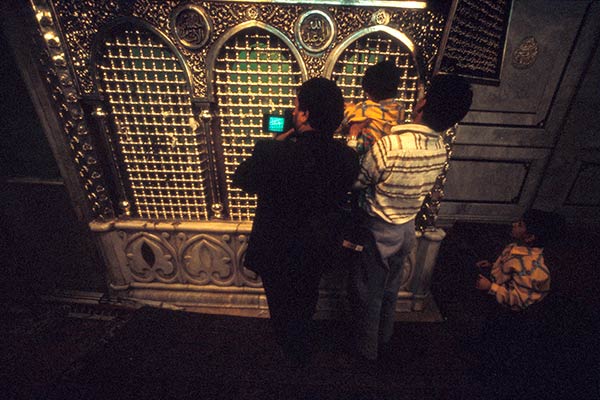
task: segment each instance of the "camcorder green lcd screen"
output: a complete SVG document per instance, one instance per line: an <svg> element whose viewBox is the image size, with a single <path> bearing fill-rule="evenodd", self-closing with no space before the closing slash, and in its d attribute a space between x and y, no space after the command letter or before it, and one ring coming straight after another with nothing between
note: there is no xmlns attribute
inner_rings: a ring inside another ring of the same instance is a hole
<svg viewBox="0 0 600 400"><path fill-rule="evenodd" d="M293 127L292 114L293 110L285 110L284 115L268 114L263 115L262 127L264 132L274 133L276 135L286 132Z"/></svg>

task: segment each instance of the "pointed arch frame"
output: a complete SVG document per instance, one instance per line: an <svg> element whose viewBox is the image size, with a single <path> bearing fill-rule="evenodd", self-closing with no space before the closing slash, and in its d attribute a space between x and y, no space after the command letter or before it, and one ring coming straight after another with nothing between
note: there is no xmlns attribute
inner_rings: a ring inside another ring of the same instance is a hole
<svg viewBox="0 0 600 400"><path fill-rule="evenodd" d="M237 34L247 29L256 28L263 30L274 35L286 45L295 58L299 66L303 81L307 80L308 76L308 72L303 59L299 51L292 41L282 32L273 26L257 21L248 21L232 28L221 36L212 46L206 58L207 74L207 96L210 102L215 102L214 89L215 67L219 53L228 40Z"/></svg>

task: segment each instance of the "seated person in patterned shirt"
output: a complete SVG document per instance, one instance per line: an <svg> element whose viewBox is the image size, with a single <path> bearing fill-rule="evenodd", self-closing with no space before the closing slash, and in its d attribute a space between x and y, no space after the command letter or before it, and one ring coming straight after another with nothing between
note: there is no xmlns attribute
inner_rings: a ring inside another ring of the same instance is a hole
<svg viewBox="0 0 600 400"><path fill-rule="evenodd" d="M493 264L486 260L475 263L481 269L476 284L476 288L496 297L497 302L515 311L521 311L533 304L542 301L549 292L551 279L549 270L545 263L543 253L545 241L552 230L556 229L557 215L539 210L533 209L526 212L521 219L512 224L511 237L516 241L507 246Z"/></svg>
<svg viewBox="0 0 600 400"><path fill-rule="evenodd" d="M342 131L347 130L347 137L348 145L357 151L360 157L366 153L376 141L389 133L392 126L404 123L405 115L403 102L397 99L401 71L395 64L394 60L384 60L368 68L362 80L362 87L368 100L354 104L349 102L345 106L344 119L342 123Z"/></svg>

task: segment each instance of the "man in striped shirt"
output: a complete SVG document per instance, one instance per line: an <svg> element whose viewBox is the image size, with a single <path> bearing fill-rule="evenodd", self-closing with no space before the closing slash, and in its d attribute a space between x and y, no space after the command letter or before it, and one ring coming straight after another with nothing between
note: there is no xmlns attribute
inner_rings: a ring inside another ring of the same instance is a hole
<svg viewBox="0 0 600 400"><path fill-rule="evenodd" d="M452 75L438 75L433 78L425 96L417 102L412 115L412 123L392 127L390 134L381 138L362 159L360 173L354 188L364 190L365 200L363 207L367 215L366 223L373 235L375 246L367 246L352 274L350 292L356 318L356 343L359 356L371 360L377 359L380 345L389 342L393 332L394 314L398 291L401 283L402 267L404 260L415 244L415 219L425 197L431 190L447 159L447 155L441 133L458 123L468 112L472 99L472 92L469 83L463 78Z"/></svg>

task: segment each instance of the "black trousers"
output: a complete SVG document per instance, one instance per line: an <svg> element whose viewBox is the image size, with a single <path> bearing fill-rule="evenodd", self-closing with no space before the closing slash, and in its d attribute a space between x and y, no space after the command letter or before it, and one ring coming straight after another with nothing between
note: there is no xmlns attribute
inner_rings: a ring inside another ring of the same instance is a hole
<svg viewBox="0 0 600 400"><path fill-rule="evenodd" d="M322 273L297 265L292 266L262 273L261 277L266 295L273 329L277 342L281 345L288 356L298 359L305 359L310 356L312 342L311 338L312 326L312 318L315 312L319 294L318 290Z"/></svg>

